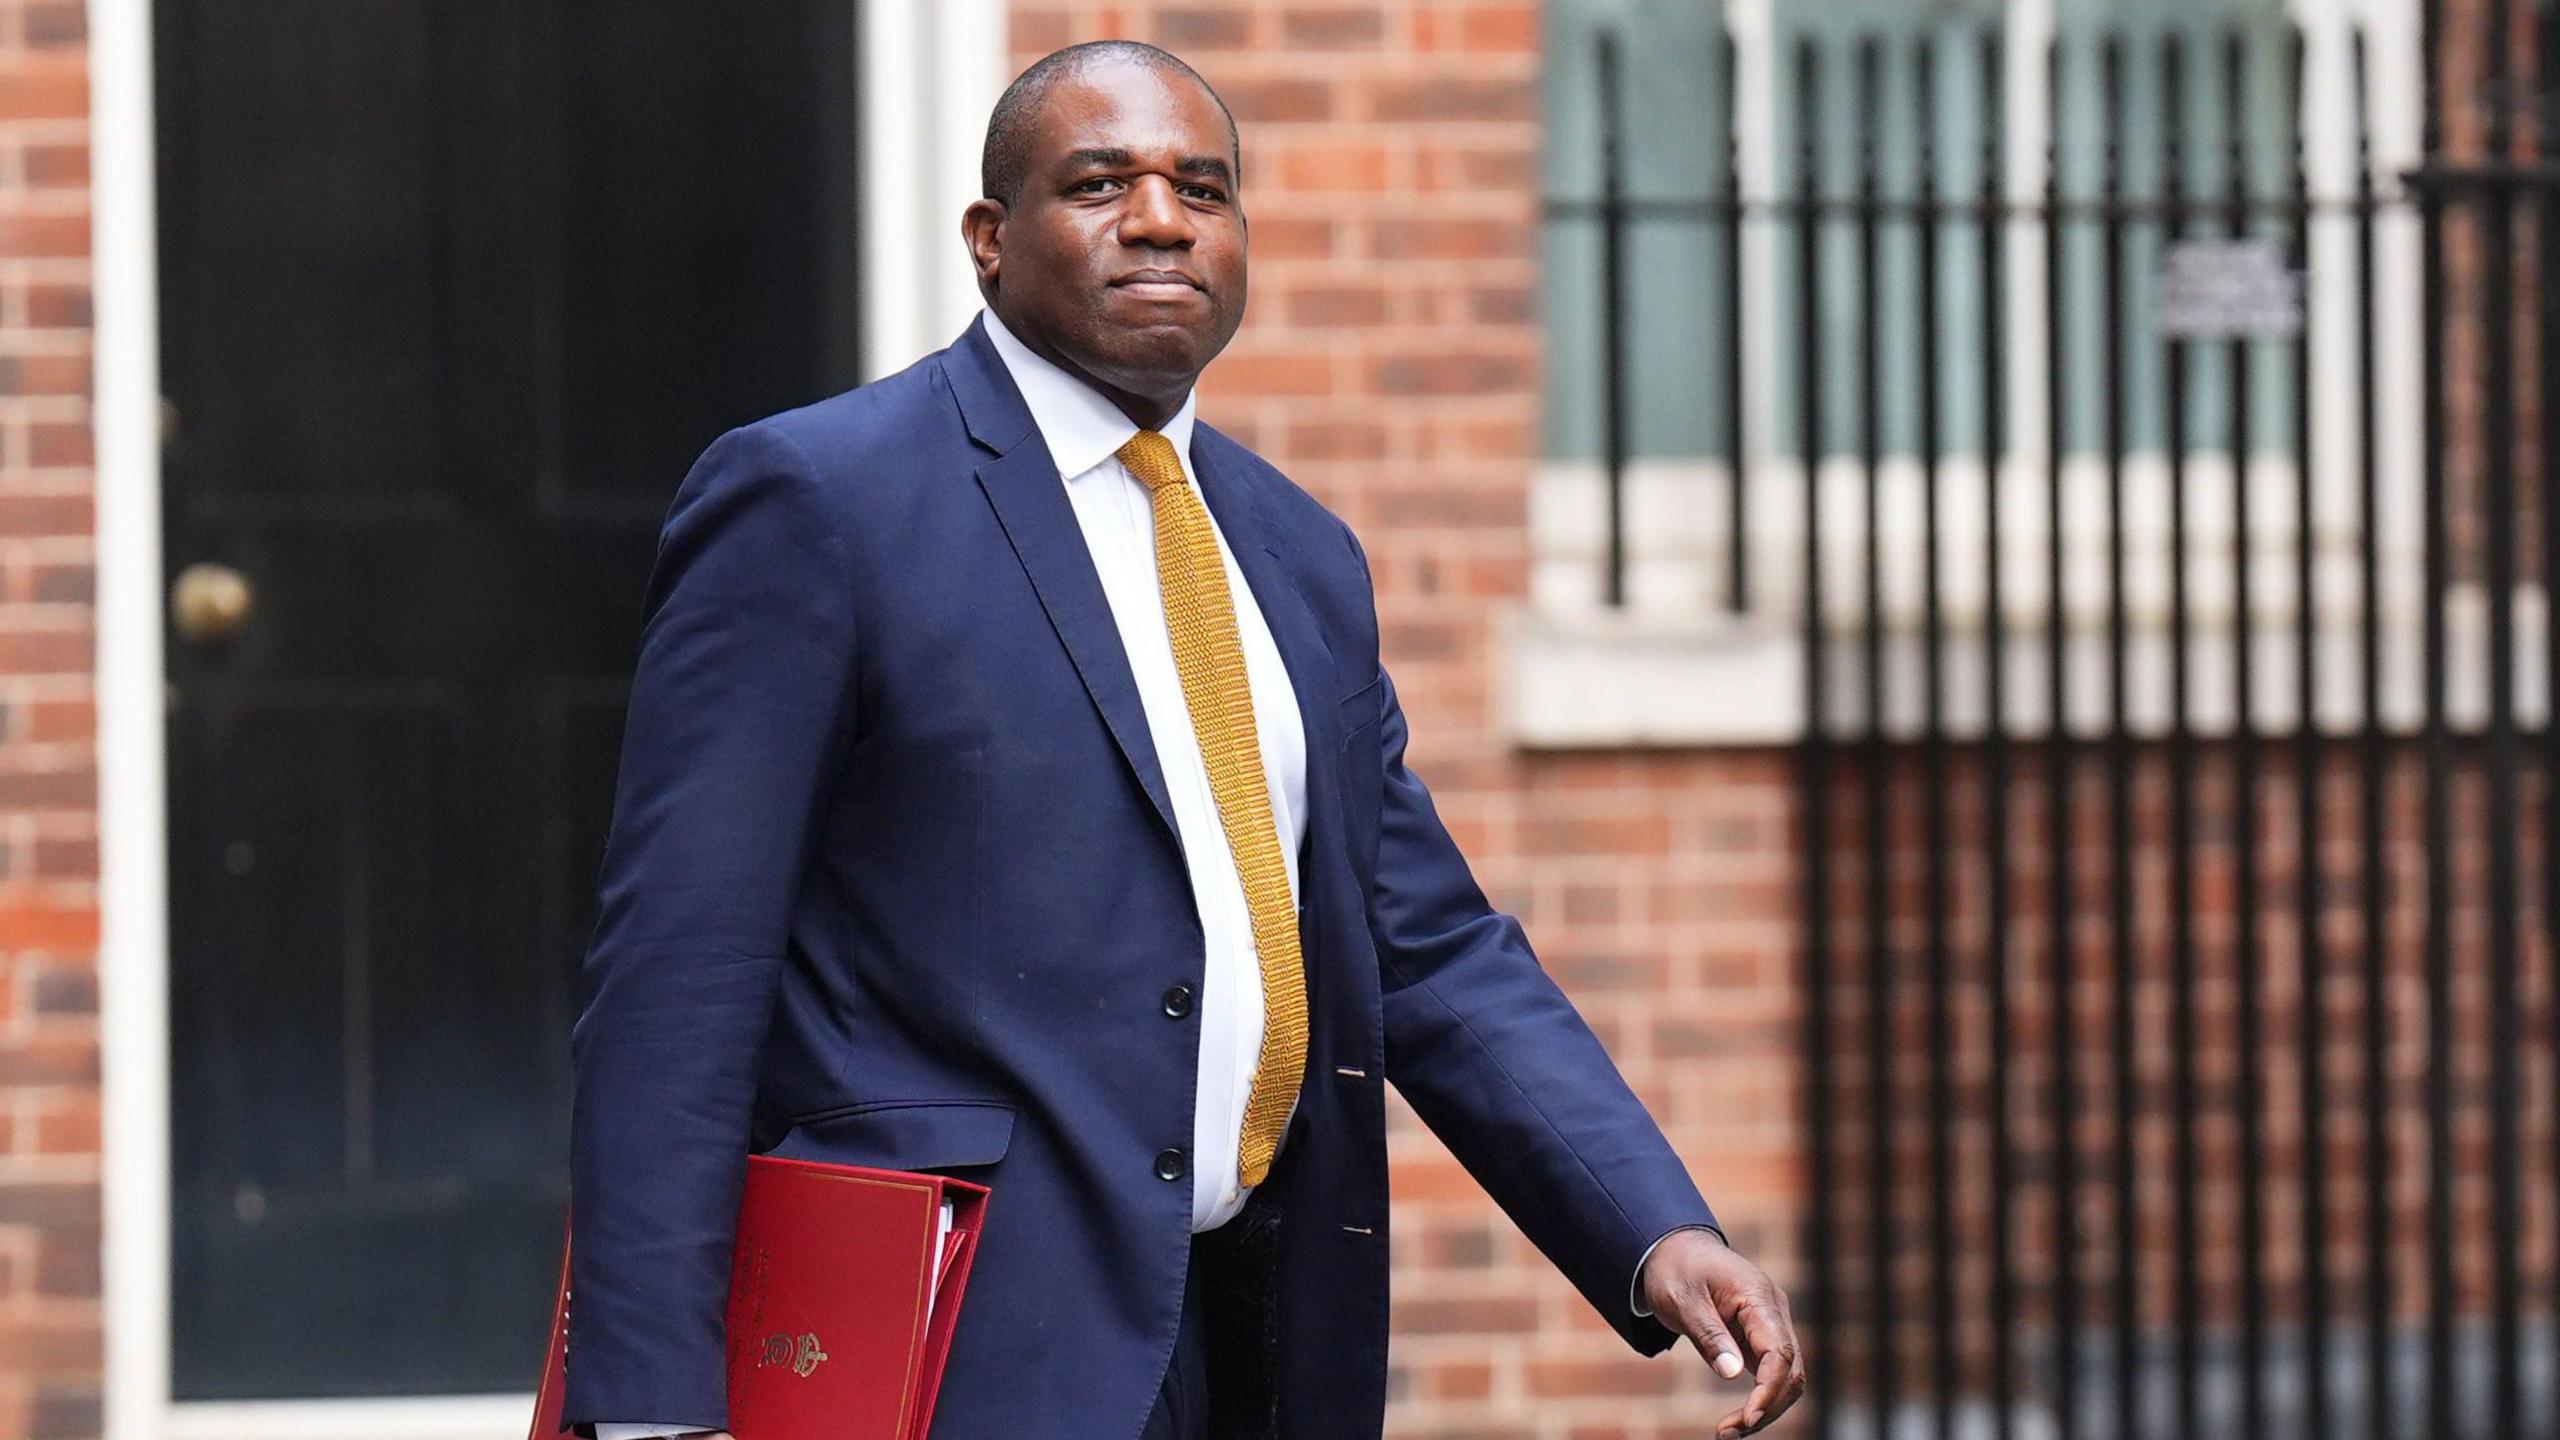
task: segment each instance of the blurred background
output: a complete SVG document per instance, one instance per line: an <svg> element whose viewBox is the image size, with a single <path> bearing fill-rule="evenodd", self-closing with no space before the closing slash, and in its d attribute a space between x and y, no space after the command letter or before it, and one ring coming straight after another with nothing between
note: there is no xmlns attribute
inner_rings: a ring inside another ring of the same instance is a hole
<svg viewBox="0 0 2560 1440"><path fill-rule="evenodd" d="M1255 283L1244 331L1203 379L1203 414L1281 464L1361 533L1420 771L1496 904L1514 913L1667 1129L1731 1231L1794 1295L1817 1385L1780 1433L1905 1437L2560 1436L2560 1065L2554 1065L2551 673L2552 425L2560 416L2560 25L2548 0L1556 0L1548 4L927 0L0 0L0 1440L494 1440L523 1430L566 1207L567 1049L645 576L676 481L720 430L898 369L957 336L978 304L957 229L996 92L1048 49L1113 34L1164 44L1216 84L1241 121ZM1440 1440L1645 1440L1697 1434L1729 1405L1694 1356L1632 1356L1401 1105L1394 1106L1392 1435Z"/></svg>

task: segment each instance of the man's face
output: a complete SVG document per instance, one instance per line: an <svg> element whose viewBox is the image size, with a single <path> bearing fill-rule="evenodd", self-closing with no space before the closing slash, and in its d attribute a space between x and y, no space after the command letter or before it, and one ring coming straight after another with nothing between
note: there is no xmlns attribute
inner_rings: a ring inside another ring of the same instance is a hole
<svg viewBox="0 0 2560 1440"><path fill-rule="evenodd" d="M1033 349L1111 390L1146 399L1177 398L1228 342L1240 324L1246 297L1246 233L1225 117L1209 94L1183 77L1132 62L1103 62L1054 86L1037 116L1020 192L1009 210L985 199L972 204L963 225L996 314Z"/></svg>

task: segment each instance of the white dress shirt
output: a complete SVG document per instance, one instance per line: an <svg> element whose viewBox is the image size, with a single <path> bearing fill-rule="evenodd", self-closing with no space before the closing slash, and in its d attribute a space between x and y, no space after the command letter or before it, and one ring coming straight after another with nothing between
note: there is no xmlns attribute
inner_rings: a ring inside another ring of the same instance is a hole
<svg viewBox="0 0 2560 1440"><path fill-rule="evenodd" d="M1194 1012L1201 1029L1191 1157L1193 1231L1212 1229L1234 1217L1249 1192L1237 1183L1239 1137L1265 1028L1262 983L1244 888L1219 815L1174 658L1157 576L1153 496L1114 453L1140 429L1100 392L1025 346L990 309L981 312L988 334L1021 392L1061 476L1123 642L1168 791L1205 939L1203 982ZM1244 656L1264 774L1294 908L1302 891L1297 856L1305 834L1305 735L1292 684L1253 594L1213 513L1209 517L1224 567ZM1197 396L1193 391L1161 428L1196 492L1200 482L1190 452Z"/></svg>
<svg viewBox="0 0 2560 1440"><path fill-rule="evenodd" d="M1191 1154L1193 1232L1211 1229L1235 1217L1250 1191L1238 1183L1240 1133L1265 1025L1260 971L1243 884L1224 830L1180 680L1159 589L1152 494L1115 455L1140 428L1100 392L1028 348L988 309L983 322L1055 462L1126 652L1171 803L1204 936L1203 975L1193 1014L1200 1036ZM1212 512L1244 656L1265 777L1294 908L1301 892L1298 852L1305 836L1305 735L1292 684L1253 594ZM1195 491L1200 483L1190 455L1196 391L1162 427ZM597 1440L645 1440L686 1433L692 1426L598 1423Z"/></svg>

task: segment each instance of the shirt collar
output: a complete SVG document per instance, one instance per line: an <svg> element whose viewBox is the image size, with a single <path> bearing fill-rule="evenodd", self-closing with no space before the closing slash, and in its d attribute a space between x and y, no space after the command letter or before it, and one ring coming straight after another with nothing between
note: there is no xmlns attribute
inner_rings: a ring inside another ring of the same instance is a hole
<svg viewBox="0 0 2560 1440"><path fill-rule="evenodd" d="M1020 392L1063 478L1074 478L1108 459L1141 428L1095 388L1027 347L996 315L990 306L980 312L989 337ZM1186 393L1179 410L1160 428L1187 467L1196 406L1196 387Z"/></svg>

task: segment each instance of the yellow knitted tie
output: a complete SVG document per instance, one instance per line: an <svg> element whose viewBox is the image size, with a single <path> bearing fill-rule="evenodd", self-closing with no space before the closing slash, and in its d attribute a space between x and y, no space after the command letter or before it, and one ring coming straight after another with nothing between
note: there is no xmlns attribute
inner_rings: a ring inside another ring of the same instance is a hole
<svg viewBox="0 0 2560 1440"><path fill-rule="evenodd" d="M1266 1008L1263 1038L1241 1131L1238 1175L1245 1187L1262 1183L1299 1087L1306 1056L1307 1017L1302 957L1285 864L1266 784L1245 662L1223 563L1209 515L1185 475L1172 443L1160 432L1142 429L1118 450L1118 457L1152 494L1157 565L1169 633L1187 706L1249 907Z"/></svg>

